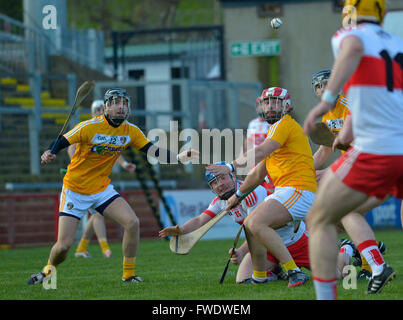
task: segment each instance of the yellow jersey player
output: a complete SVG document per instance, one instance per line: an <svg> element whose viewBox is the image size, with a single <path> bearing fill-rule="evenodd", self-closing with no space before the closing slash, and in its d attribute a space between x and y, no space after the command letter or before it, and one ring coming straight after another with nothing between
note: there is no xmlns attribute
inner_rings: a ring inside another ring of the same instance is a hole
<svg viewBox="0 0 403 320"><path fill-rule="evenodd" d="M330 131L336 135L339 133L349 112L348 100L345 95L339 94L334 110L331 110L322 116L322 122L327 126ZM312 87L316 96L320 99L326 87L326 85L331 74L331 70L321 70L313 75L312 80ZM314 156L314 165L316 172L317 178L319 181L326 169L320 170L319 169L324 163L328 158L331 152L331 147L321 145L315 153ZM341 151L342 155L345 151Z"/></svg>
<svg viewBox="0 0 403 320"><path fill-rule="evenodd" d="M123 256L123 274L122 281L127 282L140 282L144 280L135 274L136 257L139 243L139 220L133 210L114 188L110 183L110 175L114 164L119 156L129 147L133 147L155 157L160 161L173 163L178 160L182 162L192 159L198 159L198 152L194 150L187 150L177 155L169 150L160 148L148 140L139 128L127 120L130 113L130 98L125 89L117 88L106 90L104 98L104 114L78 124L71 130L55 141L55 154L50 153L51 147L42 154L41 159L42 163L47 164L53 161L56 157L56 153L72 144L77 144L76 149L63 180L63 186L60 198L58 234L58 238L51 250L47 266L39 273L31 275L28 284L42 283L45 277L50 276L57 266L65 260L69 249L72 245L78 224L82 216L86 214L89 208L95 208L99 213L121 225L124 230L122 245Z"/></svg>
<svg viewBox="0 0 403 320"><path fill-rule="evenodd" d="M312 154L308 139L301 127L289 114L292 110L291 101L288 91L284 88L272 87L263 91L262 98L264 103L265 119L271 126L265 141L236 159L233 163L228 166L209 165L207 169L216 174L228 173L232 169L236 169L244 163L257 164L248 174L243 184L232 197L228 199L227 210L236 207L238 203L237 199L247 192L257 187L269 172L275 187L274 193L266 197L264 201L248 215L244 223L253 265L253 281L257 283L267 282L265 265L267 249L279 261L288 274L288 286L293 287L302 285L310 279L296 264L285 244L275 230L287 224L303 221L314 200L317 185Z"/></svg>
<svg viewBox="0 0 403 320"><path fill-rule="evenodd" d="M75 257L92 258L91 254L87 251L87 247L94 233L97 234L96 235L104 257L109 258L112 256L112 252L107 240L107 235L105 223L103 215L99 214L95 209L90 208L88 212L89 212L90 216L86 224L81 238L78 246L74 255ZM91 108L91 113L92 117L101 116L104 112L104 101L101 99L93 101ZM135 164L126 161L123 157L123 155L120 155L116 162L123 168L129 172L133 173L136 167ZM71 160L75 152L76 144L71 144L67 149L68 154Z"/></svg>

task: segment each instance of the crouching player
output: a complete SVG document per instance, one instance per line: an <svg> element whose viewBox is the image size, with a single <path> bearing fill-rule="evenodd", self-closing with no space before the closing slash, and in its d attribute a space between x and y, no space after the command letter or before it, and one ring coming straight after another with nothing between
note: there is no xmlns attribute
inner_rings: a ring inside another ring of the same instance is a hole
<svg viewBox="0 0 403 320"><path fill-rule="evenodd" d="M227 207L227 200L236 192L243 182L236 179L234 173L226 174L214 174L206 169L205 179L213 192L217 195L206 210L196 217L191 219L181 226L173 226L167 227L159 232L159 237L175 236L189 233L199 228L213 218ZM294 260L299 267L304 267L309 268L308 239L304 221L293 221L276 230L283 240ZM252 280L253 266L246 239L245 241L239 248L235 249L231 262L239 266L236 278L236 282L240 284L259 283ZM267 197L267 190L263 187L259 185L241 202L239 206L231 210L228 214L236 223L241 224L250 212ZM287 279L286 275L282 270L277 259L276 259L267 251L266 283L273 280L283 279ZM348 263L352 254L353 250L347 243L340 252L340 271ZM221 164L225 165L225 161L217 164ZM232 247L229 252L231 255Z"/></svg>

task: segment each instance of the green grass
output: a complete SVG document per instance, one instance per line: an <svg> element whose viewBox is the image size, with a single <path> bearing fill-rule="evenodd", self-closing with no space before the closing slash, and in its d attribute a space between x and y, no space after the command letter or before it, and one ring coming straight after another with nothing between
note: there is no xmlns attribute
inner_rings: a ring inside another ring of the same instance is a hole
<svg viewBox="0 0 403 320"><path fill-rule="evenodd" d="M93 259L76 259L73 255L75 247L70 250L67 260L57 268L57 290L45 290L41 285L29 286L25 283L31 274L39 272L47 260L50 248L19 249L0 251L0 300L7 300L172 300L315 300L315 295L312 280L302 287L288 288L287 283L282 281L272 282L268 285L247 285L243 286L235 284L236 267L231 264L224 283L220 285L219 280L228 258L227 252L234 240L229 240L205 241L199 242L188 255L176 255L170 252L167 240L141 241L137 260L136 273L145 279L145 283L122 283L122 257L120 244L111 244L114 255L110 260L102 257L98 244L90 245L88 249L93 255ZM340 284L338 288L338 298L344 300L394 300L403 298L403 254L401 248L403 241L403 233L398 230L377 232L377 238L385 242L387 246L385 260L397 271L397 276L392 283L388 284L380 295L368 295L364 293L367 285L365 281L359 281L357 290L345 290Z"/></svg>

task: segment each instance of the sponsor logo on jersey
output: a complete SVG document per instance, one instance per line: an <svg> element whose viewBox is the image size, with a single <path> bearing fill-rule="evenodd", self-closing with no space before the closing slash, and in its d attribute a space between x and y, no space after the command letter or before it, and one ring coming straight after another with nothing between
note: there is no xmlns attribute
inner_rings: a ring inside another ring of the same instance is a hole
<svg viewBox="0 0 403 320"><path fill-rule="evenodd" d="M119 154L125 150L126 149L124 146L120 147L105 146L103 145L97 144L99 145L95 145L91 148L91 152L95 152L100 155L111 156L118 154Z"/></svg>
<svg viewBox="0 0 403 320"><path fill-rule="evenodd" d="M108 144L112 145L121 146L128 144L130 141L130 136L120 136L112 135L96 134L91 141L92 143L99 144Z"/></svg>

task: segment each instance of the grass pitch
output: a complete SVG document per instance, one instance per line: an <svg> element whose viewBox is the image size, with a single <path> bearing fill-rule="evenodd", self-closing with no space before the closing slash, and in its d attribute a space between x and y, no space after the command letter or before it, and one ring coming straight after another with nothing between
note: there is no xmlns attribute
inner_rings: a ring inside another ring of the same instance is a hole
<svg viewBox="0 0 403 320"><path fill-rule="evenodd" d="M233 239L228 240L200 241L188 255L176 255L170 252L168 240L141 241L137 259L136 274L144 278L145 283L122 283L122 261L121 244L110 244L114 256L109 259L102 257L99 245L91 244L88 249L93 257L89 259L75 258L73 254L76 247L71 248L67 260L57 268L57 290L46 290L40 285L27 285L26 282L31 274L40 271L47 261L50 248L17 249L0 251L0 300L178 300L315 300L313 284L311 280L304 286L293 288L287 288L287 282L281 281L272 282L267 285L235 285L236 266L230 265L225 281L221 286L219 280L228 258L227 251L232 247ZM338 298L342 300L403 300L403 253L401 249L403 242L403 232L396 230L394 231L376 231L377 239L384 241L387 246L385 260L396 270L397 276L379 295L366 295L367 281L357 281L357 289L346 290L339 281ZM310 271L304 270L310 275Z"/></svg>

